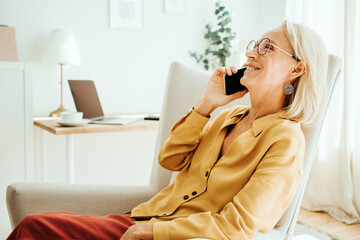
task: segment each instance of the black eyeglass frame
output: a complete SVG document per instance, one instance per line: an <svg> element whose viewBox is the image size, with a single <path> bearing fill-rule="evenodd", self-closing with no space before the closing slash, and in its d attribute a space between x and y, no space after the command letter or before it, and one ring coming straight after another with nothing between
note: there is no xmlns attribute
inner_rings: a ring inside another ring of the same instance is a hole
<svg viewBox="0 0 360 240"><path fill-rule="evenodd" d="M266 53L261 53L260 50L260 46L262 42L266 40L269 41L269 43L270 45L275 47L284 53L291 57L297 61L303 61L302 59L295 56L282 49L276 45L272 43L271 44L271 40L268 38L263 38L263 39L259 41L259 45L255 40L251 40L247 46L246 50L246 54L247 53L251 51L255 48L257 47L257 51L259 55L264 55L268 52L270 48L267 48L265 52ZM252 47L251 49L251 45L255 45Z"/></svg>

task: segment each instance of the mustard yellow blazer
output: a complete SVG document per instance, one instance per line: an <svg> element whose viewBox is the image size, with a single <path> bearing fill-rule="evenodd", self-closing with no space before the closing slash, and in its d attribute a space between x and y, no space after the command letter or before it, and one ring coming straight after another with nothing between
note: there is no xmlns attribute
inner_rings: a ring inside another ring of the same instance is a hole
<svg viewBox="0 0 360 240"><path fill-rule="evenodd" d="M305 138L298 122L283 119L279 115L281 111L260 118L254 121L252 127L240 135L234 140L226 153L219 160L218 158L228 127L239 122L244 115L251 109L247 106L237 106L222 112L212 121L192 110L172 127L169 139L165 142L159 154L159 162L162 167L172 171L180 171L174 183L165 188L150 200L134 208L130 216L139 219L151 219L154 224L153 231L154 239L167 240L185 239L199 237L214 239L251 239L256 232L268 232L273 228L288 206L301 183L305 143Z"/></svg>

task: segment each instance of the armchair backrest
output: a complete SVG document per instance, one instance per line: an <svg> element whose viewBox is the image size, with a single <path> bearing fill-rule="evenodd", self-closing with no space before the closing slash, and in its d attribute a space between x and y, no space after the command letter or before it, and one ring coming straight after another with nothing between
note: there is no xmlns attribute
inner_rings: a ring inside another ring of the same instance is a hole
<svg viewBox="0 0 360 240"><path fill-rule="evenodd" d="M171 172L160 167L157 160L158 154L162 145L169 136L171 127L193 107L202 96L204 92L211 74L194 68L186 64L179 62L173 62L170 67L164 95L156 146L150 185L158 192L169 184L172 174ZM328 95L324 110L318 120L317 124L308 128L302 128L305 136L306 144L303 179L300 187L292 202L277 224L275 229L279 230L286 239L291 239L294 229L311 166L314 156L318 139L322 125L335 83L341 71L341 59L333 55L329 55L327 79ZM212 117L216 116L219 112L234 105L251 105L249 93L244 98L238 99L230 104L216 110L212 115Z"/></svg>
<svg viewBox="0 0 360 240"><path fill-rule="evenodd" d="M328 61L327 82L327 93L328 93L326 101L324 105L325 109L321 111L321 115L318 120L316 124L311 127L302 127L302 130L305 136L306 145L305 148L305 152L304 167L302 183L296 195L295 195L291 204L281 218L276 227L287 235L285 235L285 240L289 239L290 240L292 237L299 211L306 186L309 176L312 164L315 154L317 143L319 138L323 123L333 91L334 87L339 76L341 72L342 62L340 58L334 55L329 55Z"/></svg>

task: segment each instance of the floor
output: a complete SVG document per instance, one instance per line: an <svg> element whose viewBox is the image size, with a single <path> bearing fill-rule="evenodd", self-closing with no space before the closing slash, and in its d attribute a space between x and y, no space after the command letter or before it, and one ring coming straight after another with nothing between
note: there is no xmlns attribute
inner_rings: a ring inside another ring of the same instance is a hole
<svg viewBox="0 0 360 240"><path fill-rule="evenodd" d="M326 213L322 212L312 212L301 208L298 219L298 223L309 226L316 229L320 232L330 236L328 239L354 240L360 240L360 223L356 224L348 225L336 220L330 216ZM300 240L304 239L310 240L314 240L321 239L323 238L317 238L312 236L308 236L303 238L299 237L293 239Z"/></svg>

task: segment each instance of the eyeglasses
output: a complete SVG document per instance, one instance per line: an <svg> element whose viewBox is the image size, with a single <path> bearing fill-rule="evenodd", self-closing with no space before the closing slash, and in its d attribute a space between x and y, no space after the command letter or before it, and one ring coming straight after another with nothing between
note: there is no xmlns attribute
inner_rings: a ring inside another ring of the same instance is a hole
<svg viewBox="0 0 360 240"><path fill-rule="evenodd" d="M289 53L272 43L271 44L271 40L268 38L263 38L259 43L259 44L254 40L250 41L250 42L247 47L246 52L247 53L251 51L257 47L258 54L260 55L264 55L273 47L275 47L284 53L291 57L297 61L302 61L302 59L295 56Z"/></svg>

